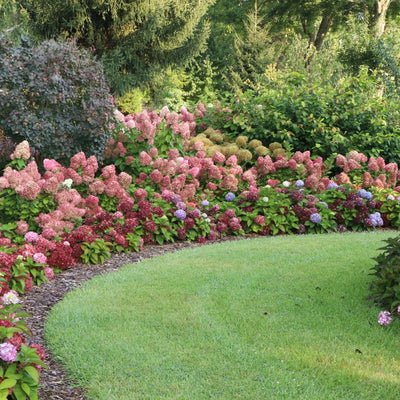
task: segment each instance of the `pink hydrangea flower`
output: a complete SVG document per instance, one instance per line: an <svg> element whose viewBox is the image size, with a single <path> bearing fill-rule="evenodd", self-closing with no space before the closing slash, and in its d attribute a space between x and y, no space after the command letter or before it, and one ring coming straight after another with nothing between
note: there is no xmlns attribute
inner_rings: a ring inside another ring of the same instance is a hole
<svg viewBox="0 0 400 400"><path fill-rule="evenodd" d="M151 164L152 162L152 158L149 154L144 151L142 151L139 156L139 160L142 166L146 166Z"/></svg>
<svg viewBox="0 0 400 400"><path fill-rule="evenodd" d="M119 219L123 218L123 216L122 212L118 211L114 213L113 216L115 219Z"/></svg>
<svg viewBox="0 0 400 400"><path fill-rule="evenodd" d="M17 145L14 151L10 156L10 157L12 160L17 159L21 159L28 160L31 156L29 145L28 141L25 140Z"/></svg>
<svg viewBox="0 0 400 400"><path fill-rule="evenodd" d="M197 177L200 171L200 168L196 167L192 167L194 168L189 169L188 174L190 174L194 177Z"/></svg>
<svg viewBox="0 0 400 400"><path fill-rule="evenodd" d="M33 256L33 260L37 263L42 264L46 264L47 262L47 257L42 253L35 253Z"/></svg>
<svg viewBox="0 0 400 400"><path fill-rule="evenodd" d="M41 190L40 186L35 182L34 181L31 181L27 182L23 185L19 185L15 188L15 192L20 195L21 198L29 200L32 200L36 199L39 194Z"/></svg>
<svg viewBox="0 0 400 400"><path fill-rule="evenodd" d="M175 149L171 149L168 153L168 158L172 160L174 160L178 158L179 156L179 152L178 150L174 148Z"/></svg>
<svg viewBox="0 0 400 400"><path fill-rule="evenodd" d="M30 231L29 231L24 235L25 241L30 242L34 242L38 240L39 236L36 232Z"/></svg>
<svg viewBox="0 0 400 400"><path fill-rule="evenodd" d="M23 235L27 233L29 228L28 222L21 220L17 222L18 225L15 231L18 234Z"/></svg>
<svg viewBox="0 0 400 400"><path fill-rule="evenodd" d="M41 236L46 239L50 239L54 238L57 234L55 230L51 228L47 228L42 230Z"/></svg>
<svg viewBox="0 0 400 400"><path fill-rule="evenodd" d="M115 171L115 165L111 164L106 166L102 169L102 175L105 179L109 179L114 178L116 174Z"/></svg>
<svg viewBox="0 0 400 400"><path fill-rule="evenodd" d="M215 163L217 163L222 164L225 160L226 158L221 152L217 151L213 154L212 159Z"/></svg>
<svg viewBox="0 0 400 400"><path fill-rule="evenodd" d="M265 224L265 216L261 215L258 215L254 220L255 224L259 225L261 226Z"/></svg>
<svg viewBox="0 0 400 400"><path fill-rule="evenodd" d="M6 342L0 344L0 358L8 363L12 363L16 360L17 356L17 350L15 346L10 343Z"/></svg>
<svg viewBox="0 0 400 400"><path fill-rule="evenodd" d="M151 147L149 151L149 155L153 158L157 158L158 156L158 149L154 147Z"/></svg>
<svg viewBox="0 0 400 400"><path fill-rule="evenodd" d="M144 200L147 196L148 193L147 192L145 189L140 188L138 189L134 192L134 196L140 201L140 200Z"/></svg>
<svg viewBox="0 0 400 400"><path fill-rule="evenodd" d="M378 322L380 325L384 325L386 326L390 324L392 320L392 319L390 316L390 312L388 311L381 311L379 314L378 318Z"/></svg>
<svg viewBox="0 0 400 400"><path fill-rule="evenodd" d="M125 122L125 126L129 129L132 129L136 127L135 121L131 119Z"/></svg>
<svg viewBox="0 0 400 400"><path fill-rule="evenodd" d="M46 159L48 158L44 159L43 164L44 168L48 171L52 171L54 172L58 170L61 166L58 162L53 159Z"/></svg>
<svg viewBox="0 0 400 400"><path fill-rule="evenodd" d="M54 273L53 269L49 267L45 267L44 270L44 274L47 279L50 280L54 278Z"/></svg>
<svg viewBox="0 0 400 400"><path fill-rule="evenodd" d="M125 118L123 113L116 109L115 111L114 109L114 117L120 121L124 121L124 117Z"/></svg>

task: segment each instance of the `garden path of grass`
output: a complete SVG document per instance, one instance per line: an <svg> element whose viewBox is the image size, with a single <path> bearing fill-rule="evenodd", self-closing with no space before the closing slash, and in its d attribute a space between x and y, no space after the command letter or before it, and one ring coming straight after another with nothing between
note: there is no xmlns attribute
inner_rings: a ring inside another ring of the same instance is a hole
<svg viewBox="0 0 400 400"><path fill-rule="evenodd" d="M363 233L273 237L223 243L184 250L129 265L116 272L95 278L69 294L51 310L45 331L47 340L54 354L60 358L73 378L86 389L90 399L110 400L157 399L319 399L400 399L400 323L385 328L377 324L378 309L367 303L368 285L372 278L368 274L384 238L395 236L395 232Z"/></svg>

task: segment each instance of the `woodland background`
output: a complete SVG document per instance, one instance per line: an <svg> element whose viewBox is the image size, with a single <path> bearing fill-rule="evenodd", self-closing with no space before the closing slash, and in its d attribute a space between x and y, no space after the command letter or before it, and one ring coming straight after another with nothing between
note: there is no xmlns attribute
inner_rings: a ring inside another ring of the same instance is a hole
<svg viewBox="0 0 400 400"><path fill-rule="evenodd" d="M361 65L367 68L368 74L378 76L377 89L388 96L398 96L399 82L400 0L308 0L304 1L280 0L144 0L125 1L104 0L0 0L0 35L10 37L18 44L27 39L36 44L49 39L75 39L79 46L89 49L103 65L109 86L123 112L138 112L144 107L157 110L166 105L172 109L200 102L212 103L230 94L238 94L265 85L265 72L272 68L304 74L311 84L326 87L334 86L344 77L359 74Z"/></svg>

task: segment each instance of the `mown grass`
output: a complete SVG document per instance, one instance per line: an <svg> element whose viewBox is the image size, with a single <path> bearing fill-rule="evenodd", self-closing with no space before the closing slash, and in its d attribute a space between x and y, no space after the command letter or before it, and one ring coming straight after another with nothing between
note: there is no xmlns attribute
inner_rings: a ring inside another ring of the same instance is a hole
<svg viewBox="0 0 400 400"><path fill-rule="evenodd" d="M377 309L366 302L368 294L369 272L383 239L394 236L393 232L362 233L274 237L230 242L190 249L129 265L114 273L96 278L71 293L51 311L45 330L46 338L55 355L60 358L73 378L86 389L90 399L113 400L152 399L372 399L400 399L399 324L383 327L377 324Z"/></svg>

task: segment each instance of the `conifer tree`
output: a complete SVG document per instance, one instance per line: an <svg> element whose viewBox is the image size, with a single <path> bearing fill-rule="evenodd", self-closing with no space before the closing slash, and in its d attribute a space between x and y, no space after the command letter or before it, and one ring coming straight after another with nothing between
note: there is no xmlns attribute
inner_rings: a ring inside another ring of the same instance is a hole
<svg viewBox="0 0 400 400"><path fill-rule="evenodd" d="M275 61L278 47L272 43L270 32L270 28L266 21L265 15L262 13L257 1L255 1L253 9L249 11L244 19L244 31L240 34L236 31L234 43L234 57L235 61L230 67L225 77L228 86L236 92L254 86L259 80L259 76L263 74L269 65Z"/></svg>
<svg viewBox="0 0 400 400"><path fill-rule="evenodd" d="M103 61L109 83L114 91L121 93L132 87L151 80L157 74L176 65L183 66L204 50L209 32L209 26L206 16L207 10L215 0L40 0L20 0L28 12L34 28L38 35L44 39L65 37L74 37L79 44L92 49Z"/></svg>

